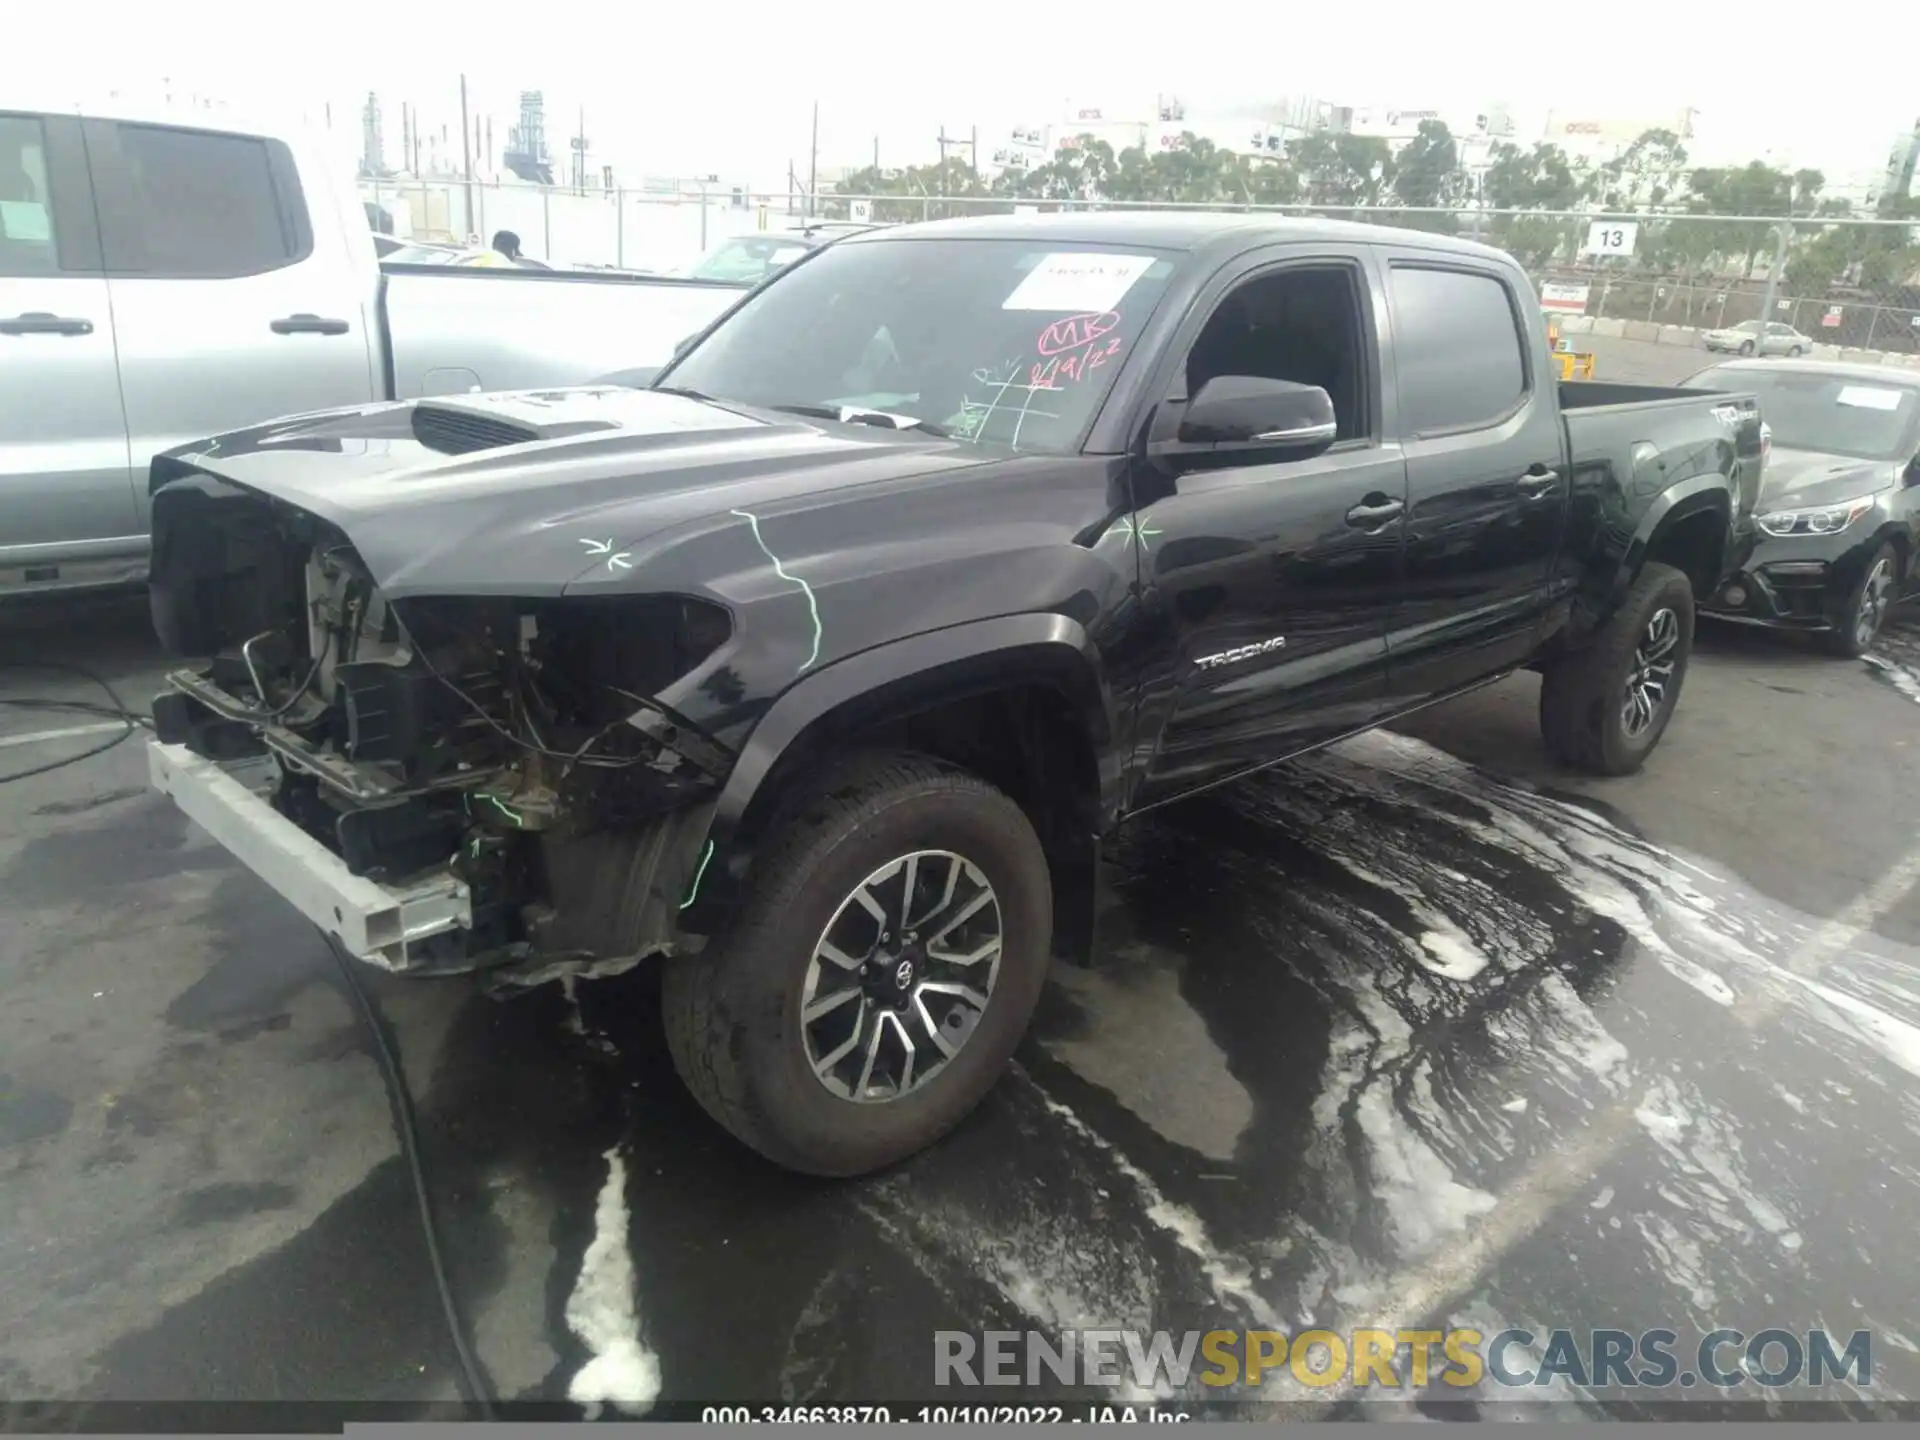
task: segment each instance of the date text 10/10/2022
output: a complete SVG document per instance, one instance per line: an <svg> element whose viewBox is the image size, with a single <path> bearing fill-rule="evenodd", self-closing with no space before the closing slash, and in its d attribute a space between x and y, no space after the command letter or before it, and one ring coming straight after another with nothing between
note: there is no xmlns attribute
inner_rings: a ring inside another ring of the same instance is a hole
<svg viewBox="0 0 1920 1440"><path fill-rule="evenodd" d="M703 1407L701 1423L735 1424L750 1423L815 1423L868 1424L913 1423L935 1424L1184 1423L1192 1417L1183 1412L1156 1406L1114 1404L1031 1405L918 1405L901 1407L848 1405L738 1406Z"/></svg>

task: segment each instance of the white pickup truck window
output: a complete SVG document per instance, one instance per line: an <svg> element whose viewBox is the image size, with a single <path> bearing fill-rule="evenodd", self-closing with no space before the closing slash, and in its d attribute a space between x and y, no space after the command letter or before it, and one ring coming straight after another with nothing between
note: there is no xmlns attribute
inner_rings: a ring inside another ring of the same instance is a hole
<svg viewBox="0 0 1920 1440"><path fill-rule="evenodd" d="M54 273L58 267L40 122L23 117L0 117L0 275L26 276Z"/></svg>

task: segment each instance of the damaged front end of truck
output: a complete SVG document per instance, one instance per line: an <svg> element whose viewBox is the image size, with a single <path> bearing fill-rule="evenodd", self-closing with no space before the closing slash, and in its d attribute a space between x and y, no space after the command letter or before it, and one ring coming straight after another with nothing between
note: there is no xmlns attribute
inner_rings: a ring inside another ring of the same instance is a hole
<svg viewBox="0 0 1920 1440"><path fill-rule="evenodd" d="M161 642L189 663L172 673L154 708L153 783L354 956L394 971L429 974L481 970L512 984L561 974L612 974L652 955L700 945L678 925L711 855L708 824L735 757L676 704L717 661L732 632L729 611L709 599L675 594L412 594L390 599L344 530L314 513L177 458L155 468L151 606Z"/></svg>

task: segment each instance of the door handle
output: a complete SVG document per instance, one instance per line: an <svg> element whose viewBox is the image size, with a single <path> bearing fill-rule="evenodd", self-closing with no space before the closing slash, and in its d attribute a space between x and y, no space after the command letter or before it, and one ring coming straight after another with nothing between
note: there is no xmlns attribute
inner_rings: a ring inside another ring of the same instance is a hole
<svg viewBox="0 0 1920 1440"><path fill-rule="evenodd" d="M269 326L274 333L286 335L301 333L309 333L325 335L342 335L348 333L350 327L348 321L321 317L308 313L298 313L272 321Z"/></svg>
<svg viewBox="0 0 1920 1440"><path fill-rule="evenodd" d="M58 316L45 312L30 312L8 319L0 320L0 334L15 335L49 334L78 336L92 333L94 328L91 321L80 318Z"/></svg>
<svg viewBox="0 0 1920 1440"><path fill-rule="evenodd" d="M1401 516L1405 508L1404 502L1389 498L1377 492L1348 511L1345 517L1347 524L1356 528L1373 529L1381 527Z"/></svg>
<svg viewBox="0 0 1920 1440"><path fill-rule="evenodd" d="M1517 480L1517 487L1529 498L1538 498L1548 493L1558 484L1560 476L1557 470L1541 468L1528 471Z"/></svg>

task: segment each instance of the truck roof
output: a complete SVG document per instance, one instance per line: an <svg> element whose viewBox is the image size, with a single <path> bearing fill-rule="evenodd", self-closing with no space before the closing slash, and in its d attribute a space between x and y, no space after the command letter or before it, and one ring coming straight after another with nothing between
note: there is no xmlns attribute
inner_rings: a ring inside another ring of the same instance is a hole
<svg viewBox="0 0 1920 1440"><path fill-rule="evenodd" d="M1474 241L1425 231L1319 217L1201 210L1137 210L974 216L891 226L876 234L847 236L839 244L862 244L904 239L955 238L1033 240L1064 244L1135 245L1159 249L1193 252L1229 247L1237 250L1265 242L1390 243L1485 257L1506 257L1499 249Z"/></svg>

